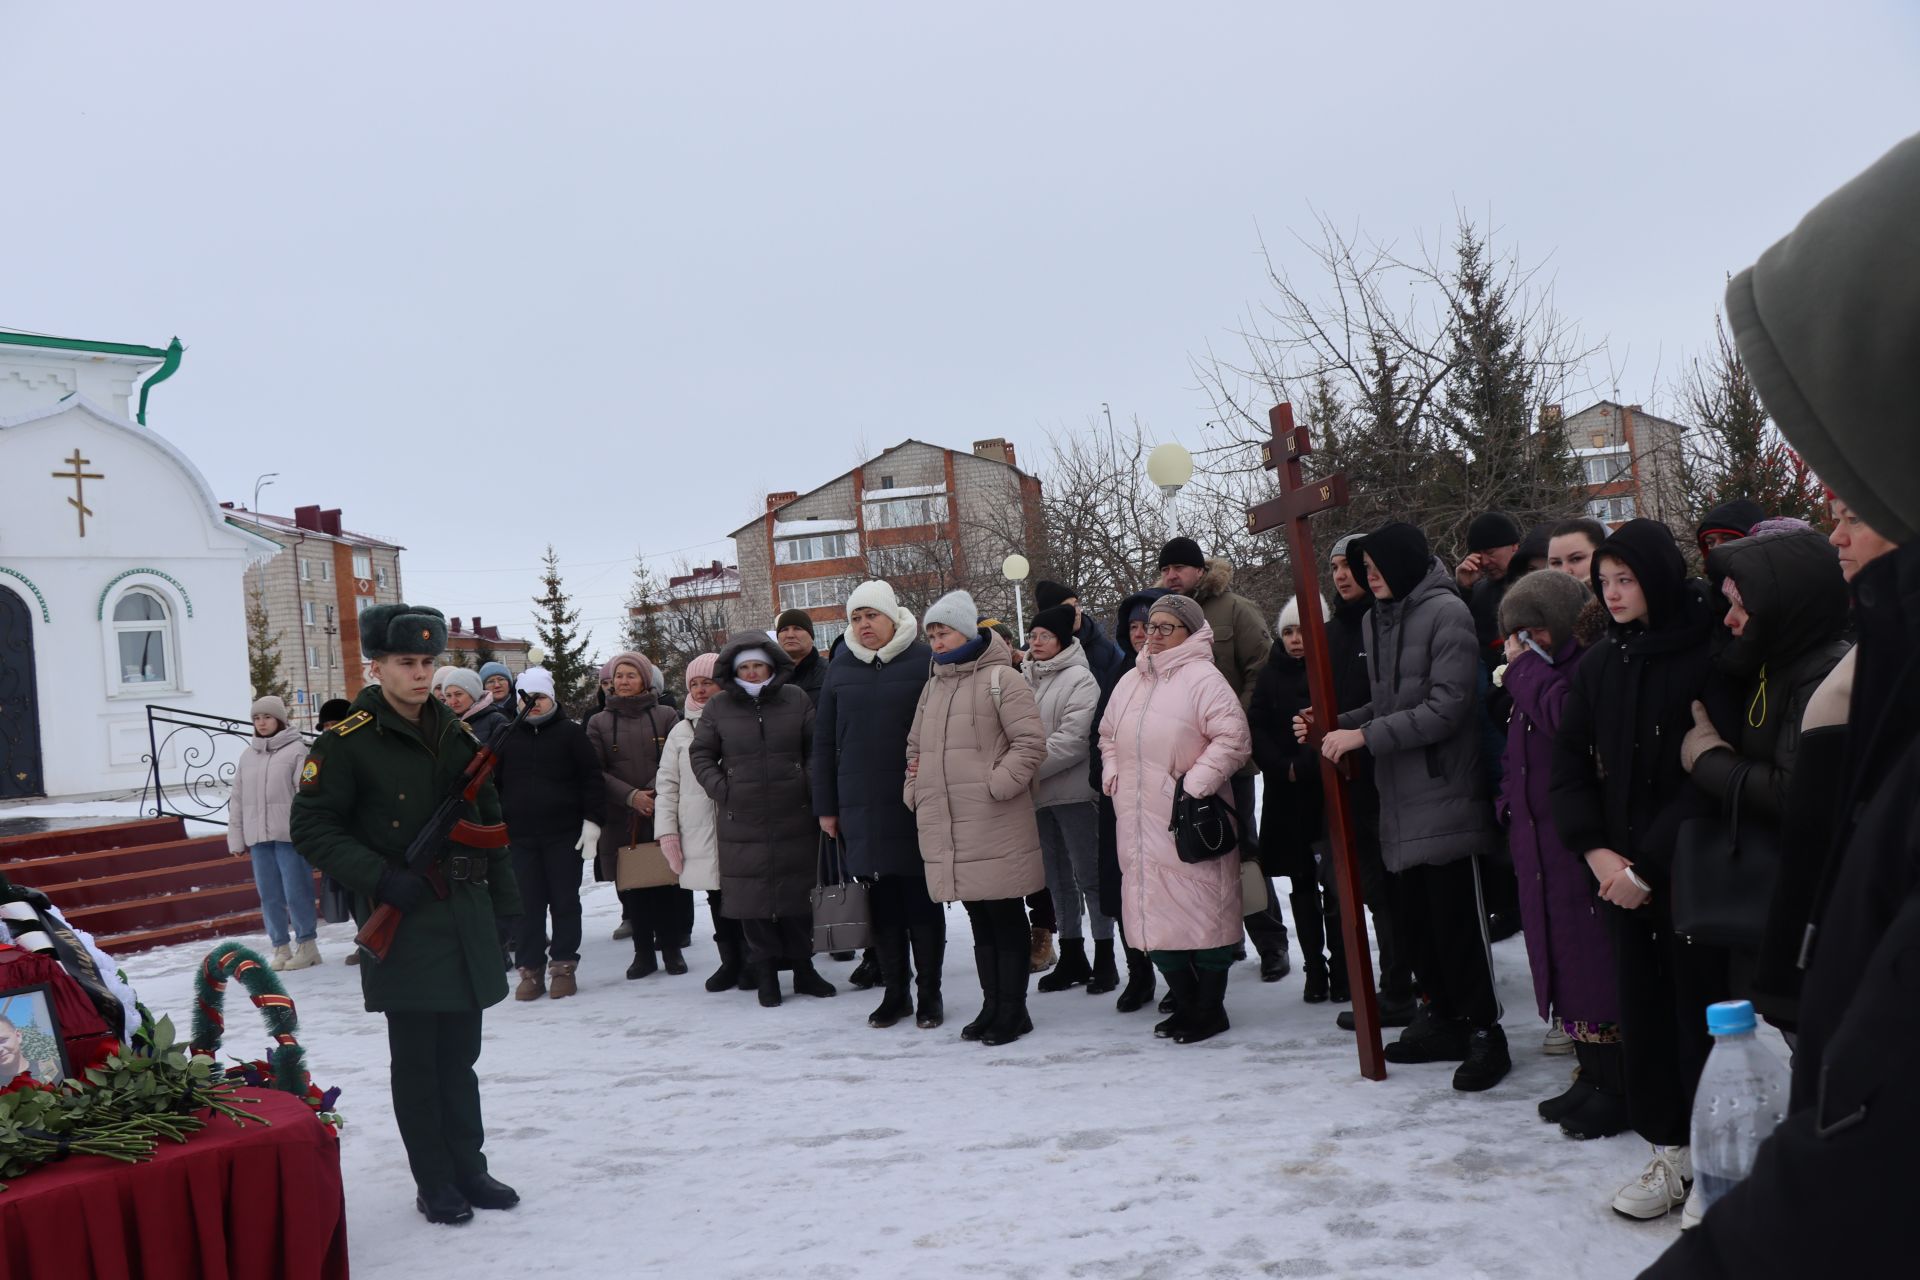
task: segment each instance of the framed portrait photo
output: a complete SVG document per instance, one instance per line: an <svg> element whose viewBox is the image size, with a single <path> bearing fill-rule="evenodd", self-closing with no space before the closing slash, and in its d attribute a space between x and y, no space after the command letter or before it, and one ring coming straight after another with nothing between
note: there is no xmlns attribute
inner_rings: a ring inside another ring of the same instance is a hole
<svg viewBox="0 0 1920 1280"><path fill-rule="evenodd" d="M53 1005L50 989L46 984L32 986L0 992L0 1085L7 1084L23 1073L43 1084L57 1085L67 1078L69 1068Z"/></svg>

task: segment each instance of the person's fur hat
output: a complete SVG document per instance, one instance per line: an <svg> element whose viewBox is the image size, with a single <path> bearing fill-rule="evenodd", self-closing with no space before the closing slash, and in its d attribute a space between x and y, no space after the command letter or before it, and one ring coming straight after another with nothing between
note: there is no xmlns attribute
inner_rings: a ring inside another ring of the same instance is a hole
<svg viewBox="0 0 1920 1280"><path fill-rule="evenodd" d="M358 619L361 649L364 656L372 659L398 654L436 656L446 650L447 626L443 613L437 609L401 603L369 607Z"/></svg>
<svg viewBox="0 0 1920 1280"><path fill-rule="evenodd" d="M1501 600L1498 622L1502 635L1511 635L1522 629L1547 631L1556 647L1574 637L1575 625L1582 611L1593 597L1585 583L1569 574L1547 571L1527 574L1513 583Z"/></svg>

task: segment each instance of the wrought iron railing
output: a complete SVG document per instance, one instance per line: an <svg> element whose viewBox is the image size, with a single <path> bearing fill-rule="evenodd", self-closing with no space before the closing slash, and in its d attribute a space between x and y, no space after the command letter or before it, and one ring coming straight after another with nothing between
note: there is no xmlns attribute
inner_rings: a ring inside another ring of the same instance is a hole
<svg viewBox="0 0 1920 1280"><path fill-rule="evenodd" d="M173 816L227 826L224 816L232 797L232 783L242 754L255 735L251 719L217 716L147 704L149 751L142 759L149 767L141 803L142 816ZM302 731L309 744L319 735Z"/></svg>

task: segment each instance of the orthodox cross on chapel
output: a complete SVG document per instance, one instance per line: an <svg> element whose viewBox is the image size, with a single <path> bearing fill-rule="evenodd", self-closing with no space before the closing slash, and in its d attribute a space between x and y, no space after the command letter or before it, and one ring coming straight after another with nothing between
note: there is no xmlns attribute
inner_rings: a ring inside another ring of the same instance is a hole
<svg viewBox="0 0 1920 1280"><path fill-rule="evenodd" d="M91 464L90 459L81 457L78 447L66 461L72 469L68 471L51 473L53 478L74 480L75 495L67 499L68 503L76 508L80 538L86 537L86 518L93 513L84 500L84 482L89 479L104 479L103 473L88 472L83 469Z"/></svg>
<svg viewBox="0 0 1920 1280"><path fill-rule="evenodd" d="M1247 510L1248 531L1258 533L1285 526L1289 537L1300 624L1304 635L1313 727L1308 740L1315 745L1338 715L1324 618L1314 602L1322 599L1309 522L1311 515L1347 505L1347 479L1340 472L1308 482L1301 461L1313 451L1306 427L1294 425L1291 404L1282 402L1270 409L1271 440L1262 444L1262 467L1277 471L1282 494ZM1335 857L1342 937L1348 961L1361 1073L1374 1080L1386 1078L1371 960L1362 917L1363 898L1355 853L1352 818L1341 768L1321 755L1329 839ZM1292 725L1285 725L1279 731L1291 735Z"/></svg>

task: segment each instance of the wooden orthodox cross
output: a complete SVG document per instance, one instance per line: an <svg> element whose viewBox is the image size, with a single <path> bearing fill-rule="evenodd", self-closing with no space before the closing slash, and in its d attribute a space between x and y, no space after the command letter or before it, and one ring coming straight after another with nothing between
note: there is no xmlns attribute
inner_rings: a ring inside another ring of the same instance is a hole
<svg viewBox="0 0 1920 1280"><path fill-rule="evenodd" d="M1327 728L1335 725L1338 712L1324 618L1316 602L1322 599L1308 518L1315 513L1345 506L1348 500L1346 478L1339 473L1308 482L1303 475L1302 458L1312 451L1307 428L1295 426L1290 403L1280 403L1269 411L1272 440L1262 445L1262 466L1277 470L1282 494L1247 510L1249 531L1260 532L1287 526L1302 630L1314 726L1308 740L1316 746ZM1363 899L1355 852L1353 820L1341 770L1333 762L1320 756L1329 839L1335 861L1342 928L1362 1076L1375 1080L1386 1078L1371 960L1363 923ZM1294 729L1288 724L1276 730L1290 737Z"/></svg>

